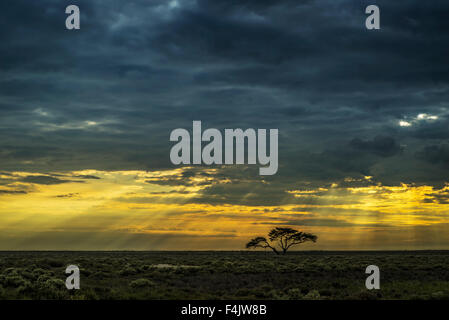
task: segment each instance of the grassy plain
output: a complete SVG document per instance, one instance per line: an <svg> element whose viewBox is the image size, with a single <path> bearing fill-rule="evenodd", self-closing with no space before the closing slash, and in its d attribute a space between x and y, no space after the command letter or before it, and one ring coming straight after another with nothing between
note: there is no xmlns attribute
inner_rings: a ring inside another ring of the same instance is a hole
<svg viewBox="0 0 449 320"><path fill-rule="evenodd" d="M0 299L275 299L449 299L449 251L354 252L290 252L284 256L276 256L270 252L121 252L17 252L0 252ZM77 265L81 272L81 290L69 290L65 289L65 267L72 264ZM370 290L365 289L366 267L372 264L379 266L381 273L381 290Z"/></svg>

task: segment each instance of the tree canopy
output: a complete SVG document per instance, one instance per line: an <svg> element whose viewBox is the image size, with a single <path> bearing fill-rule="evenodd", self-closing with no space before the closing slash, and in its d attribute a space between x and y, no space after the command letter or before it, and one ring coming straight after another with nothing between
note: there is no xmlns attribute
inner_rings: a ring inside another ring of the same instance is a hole
<svg viewBox="0 0 449 320"><path fill-rule="evenodd" d="M307 241L316 242L318 237L314 234L302 232L291 228L285 227L277 227L268 232L268 237L269 241L264 237L257 237L252 239L246 244L246 248L269 248L273 250L276 254L284 254L293 246L298 245Z"/></svg>

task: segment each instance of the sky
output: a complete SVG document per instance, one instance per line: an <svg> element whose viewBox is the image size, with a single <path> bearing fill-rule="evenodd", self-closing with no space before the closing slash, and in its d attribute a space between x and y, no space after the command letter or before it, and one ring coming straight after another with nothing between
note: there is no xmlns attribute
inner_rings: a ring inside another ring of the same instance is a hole
<svg viewBox="0 0 449 320"><path fill-rule="evenodd" d="M243 250L249 238L266 234L272 227L285 226L319 235L317 243L301 244L301 250L338 250L449 249L449 19L449 3L443 0L427 1L238 0L100 1L17 0L0 2L0 250ZM177 128L191 129L193 120L202 121L203 128L279 129L279 170L274 176L259 176L259 165L208 166L204 165L174 166L170 161L170 132ZM65 29L65 7L76 3L81 10L81 30ZM381 30L365 29L365 8L372 4L379 5Z"/></svg>

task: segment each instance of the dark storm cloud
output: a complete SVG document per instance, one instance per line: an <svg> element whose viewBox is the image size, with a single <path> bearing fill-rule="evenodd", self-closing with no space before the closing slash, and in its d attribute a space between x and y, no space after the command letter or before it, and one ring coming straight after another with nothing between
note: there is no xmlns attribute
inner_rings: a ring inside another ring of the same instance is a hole
<svg viewBox="0 0 449 320"><path fill-rule="evenodd" d="M273 177L265 177L273 188L262 186L256 170L224 169L222 178L230 176L234 184L209 186L205 194L220 202L220 193L228 193L237 202L256 202L272 198L275 204L290 198L285 189L307 182L313 185L325 185L351 177L373 176L375 181L387 184L406 182L441 184L449 179L447 171L441 168L446 155L442 147L449 137L449 67L447 63L449 52L449 3L443 0L430 3L416 0L406 2L376 1L381 9L381 31L366 31L364 8L373 1L202 1L77 1L82 13L80 31L65 30L65 8L70 1L24 1L0 2L0 135L0 159L3 169L43 172L88 169L169 169L170 131L178 127L191 128L191 120L203 120L203 127L232 128L280 128L279 173ZM166 178L161 184L179 184L183 182ZM183 176L184 185L192 182L188 176Z"/></svg>
<svg viewBox="0 0 449 320"><path fill-rule="evenodd" d="M350 143L351 147L364 153L371 153L378 156L385 157L392 156L398 154L401 150L400 145L396 142L394 138L388 137L377 136L371 141L365 141L357 138L353 139Z"/></svg>
<svg viewBox="0 0 449 320"><path fill-rule="evenodd" d="M55 177L49 176L28 176L20 180L22 182L37 184L47 185L51 185L64 183L73 182L80 182L82 183L83 181L63 180Z"/></svg>

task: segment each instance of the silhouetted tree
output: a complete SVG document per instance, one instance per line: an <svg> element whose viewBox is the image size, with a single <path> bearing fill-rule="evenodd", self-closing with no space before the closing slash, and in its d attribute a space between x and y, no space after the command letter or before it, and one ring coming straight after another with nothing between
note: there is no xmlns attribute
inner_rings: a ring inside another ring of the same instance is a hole
<svg viewBox="0 0 449 320"><path fill-rule="evenodd" d="M246 244L246 248L271 248L278 256L282 251L282 255L286 253L288 249L295 245L297 245L309 241L316 242L318 237L316 235L309 233L301 232L291 228L286 228L276 227L270 231L268 235L269 241L264 237L257 237L252 239ZM278 245L279 249L277 249L275 243Z"/></svg>

